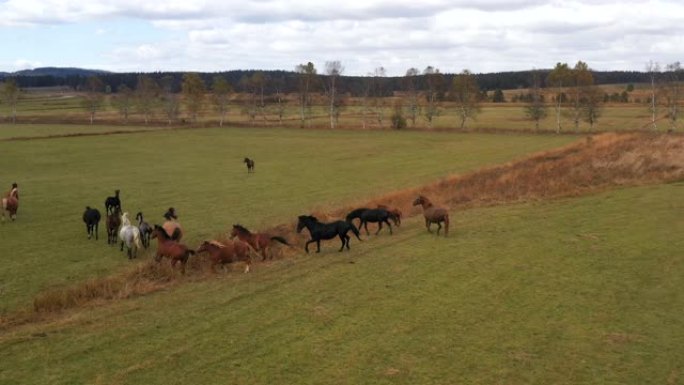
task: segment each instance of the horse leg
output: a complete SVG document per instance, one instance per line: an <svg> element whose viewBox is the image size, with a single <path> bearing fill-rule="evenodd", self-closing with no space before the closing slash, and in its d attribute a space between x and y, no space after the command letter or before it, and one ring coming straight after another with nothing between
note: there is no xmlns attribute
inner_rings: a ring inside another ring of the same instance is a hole
<svg viewBox="0 0 684 385"><path fill-rule="evenodd" d="M316 242L316 241L312 239L308 241L307 241L305 245L305 250L308 255L309 252L308 245L311 243Z"/></svg>
<svg viewBox="0 0 684 385"><path fill-rule="evenodd" d="M438 227L437 231L437 235L439 235L441 228L442 228L441 223L440 221L435 222L437 223Z"/></svg>
<svg viewBox="0 0 684 385"><path fill-rule="evenodd" d="M346 235L342 234L340 234L339 237L342 243L341 248L340 247L339 252L343 251L346 244Z"/></svg>
<svg viewBox="0 0 684 385"><path fill-rule="evenodd" d="M431 222L431 221L426 218L425 223L426 223L426 227L428 231L429 232L431 233L432 232L430 228Z"/></svg>
<svg viewBox="0 0 684 385"><path fill-rule="evenodd" d="M347 250L350 250L350 246L349 245L351 237L347 235L345 235L346 240L346 244Z"/></svg>
<svg viewBox="0 0 684 385"><path fill-rule="evenodd" d="M388 219L386 219L384 220L387 225L388 225L389 231L391 235L393 234L392 229L391 223L390 223Z"/></svg>
<svg viewBox="0 0 684 385"><path fill-rule="evenodd" d="M360 229L361 225L363 225L365 230L367 234L368 237L369 235L369 231L367 227L367 222L362 220L359 227Z"/></svg>
<svg viewBox="0 0 684 385"><path fill-rule="evenodd" d="M317 241L316 239L317 249L317 253L320 253L320 239L318 239Z"/></svg>
<svg viewBox="0 0 684 385"><path fill-rule="evenodd" d="M380 221L378 223L378 228L375 234L376 235L378 235L382 228L382 223L384 222Z"/></svg>

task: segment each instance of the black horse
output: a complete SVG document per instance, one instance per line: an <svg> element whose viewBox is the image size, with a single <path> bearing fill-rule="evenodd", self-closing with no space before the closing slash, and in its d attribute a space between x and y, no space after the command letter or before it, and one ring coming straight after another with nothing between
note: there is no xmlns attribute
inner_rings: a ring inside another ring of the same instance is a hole
<svg viewBox="0 0 684 385"><path fill-rule="evenodd" d="M248 173L253 173L254 171L255 165L255 161L247 157L245 157L243 163L245 163L247 167Z"/></svg>
<svg viewBox="0 0 684 385"><path fill-rule="evenodd" d="M380 209L370 209L363 211L360 215L360 221L359 229L363 226L368 236L369 232L367 226L367 222L378 223L378 228L375 234L378 234L382 228L383 223L387 224L389 228L390 234L392 234L392 227L388 219L393 219L393 216L387 210L378 208Z"/></svg>
<svg viewBox="0 0 684 385"><path fill-rule="evenodd" d="M309 253L308 246L311 243L316 242L317 246L317 253L320 252L320 241L331 239L338 236L342 242L342 245L339 251L341 252L344 248L346 246L348 250L350 249L349 245L350 237L346 234L351 230L358 239L362 241L359 236L359 232L355 226L349 222L340 220L330 223L320 223L316 217L310 216L302 215L298 217L297 232L300 233L305 226L310 231L311 239L305 243L305 251Z"/></svg>
<svg viewBox="0 0 684 385"><path fill-rule="evenodd" d="M148 248L150 244L150 239L153 229L153 227L149 225L145 220L144 222L143 213L139 211L136 215L136 219L138 220L138 226L140 233L142 243L145 248Z"/></svg>
<svg viewBox="0 0 684 385"><path fill-rule="evenodd" d="M113 213L115 208L118 208L119 211L121 211L121 204L119 196L120 190L115 190L115 196L111 196L106 198L105 203L106 214L108 214Z"/></svg>
<svg viewBox="0 0 684 385"><path fill-rule="evenodd" d="M354 219L361 219L361 215L366 211L370 209L367 208L358 208L348 213L346 217L346 221L352 223ZM359 228L360 230L360 227L361 223L360 223Z"/></svg>
<svg viewBox="0 0 684 385"><path fill-rule="evenodd" d="M164 218L168 220L172 220L172 219L176 220L178 219L177 216L175 209L176 208L170 207L163 215Z"/></svg>
<svg viewBox="0 0 684 385"><path fill-rule="evenodd" d="M99 222L101 219L101 215L99 210L86 206L85 212L83 214L83 220L86 225L87 229L88 239L91 239L92 235L95 234L96 240L98 239L98 230Z"/></svg>

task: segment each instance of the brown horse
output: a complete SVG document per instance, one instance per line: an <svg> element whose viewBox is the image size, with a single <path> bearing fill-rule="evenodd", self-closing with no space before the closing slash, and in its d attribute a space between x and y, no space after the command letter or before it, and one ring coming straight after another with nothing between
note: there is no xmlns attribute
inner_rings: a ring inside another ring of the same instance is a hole
<svg viewBox="0 0 684 385"><path fill-rule="evenodd" d="M413 201L413 206L421 205L423 209L425 220L426 227L429 232L431 232L430 227L431 223L436 223L438 226L437 234L438 236L441 229L441 222L445 222L445 230L444 235L447 236L449 227L449 217L447 209L439 207L435 207L430 201L429 199L421 195Z"/></svg>
<svg viewBox="0 0 684 385"><path fill-rule="evenodd" d="M240 261L246 262L245 273L249 272L252 260L250 253L251 249L250 245L239 240L226 243L222 243L214 240L210 241L204 241L197 250L197 253L208 252L212 263L211 265L212 271L215 271L215 266L219 263L223 265L228 263L232 263Z"/></svg>
<svg viewBox="0 0 684 385"><path fill-rule="evenodd" d="M114 207L111 213L106 215L106 225L108 237L108 244L116 244L117 240L118 230L121 224L121 213L118 207Z"/></svg>
<svg viewBox="0 0 684 385"><path fill-rule="evenodd" d="M242 241L247 243L255 250L261 253L262 257L262 261L266 259L266 250L270 245L272 241L276 241L288 246L291 246L283 237L277 236L272 236L267 233L251 233L248 229L238 224L234 224L230 237L232 239L236 237ZM269 259L273 258L272 253Z"/></svg>
<svg viewBox="0 0 684 385"><path fill-rule="evenodd" d="M190 255L194 255L195 251L190 249L185 245L177 242L171 238L161 226L155 224L151 237L157 239L157 249L154 261L161 262L162 256L171 259L171 264L174 269L177 262L181 262L181 270L184 275L185 271L185 266Z"/></svg>
<svg viewBox="0 0 684 385"><path fill-rule="evenodd" d="M6 211L13 222L16 219L18 207L18 191L15 183L12 189L5 198L2 198L2 219L4 222L6 213Z"/></svg>

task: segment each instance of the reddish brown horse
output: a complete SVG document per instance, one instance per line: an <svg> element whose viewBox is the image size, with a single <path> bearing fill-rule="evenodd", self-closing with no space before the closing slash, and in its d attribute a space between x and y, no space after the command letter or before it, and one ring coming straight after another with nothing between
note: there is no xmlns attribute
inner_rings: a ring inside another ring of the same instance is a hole
<svg viewBox="0 0 684 385"><path fill-rule="evenodd" d="M244 227L238 224L234 225L230 235L231 239L237 237L242 241L248 243L255 250L261 253L262 257L262 261L266 259L266 251L269 247L272 241L276 241L288 246L290 246L288 242L283 237L277 236L272 236L267 233L252 233ZM273 258L272 253L269 259Z"/></svg>
<svg viewBox="0 0 684 385"><path fill-rule="evenodd" d="M11 220L13 221L16 219L18 207L18 188L16 183L12 184L12 188L5 198L2 199L2 218L3 222L5 219L6 211L8 213Z"/></svg>
<svg viewBox="0 0 684 385"><path fill-rule="evenodd" d="M177 242L171 238L161 226L155 224L151 237L157 239L157 249L155 257L155 261L160 262L163 256L164 257L171 259L171 265L175 268L176 263L181 262L181 270L184 275L185 271L185 266L190 255L194 255L195 251L191 250L185 245Z"/></svg>
<svg viewBox="0 0 684 385"><path fill-rule="evenodd" d="M251 264L250 245L239 240L235 241L231 241L224 243L213 240L211 241L204 241L197 250L197 253L208 252L212 263L211 265L212 271L215 271L215 266L219 264L223 265L240 261L246 262L245 273L249 272Z"/></svg>
<svg viewBox="0 0 684 385"><path fill-rule="evenodd" d="M421 195L413 201L413 206L421 205L423 209L425 220L426 227L429 232L431 232L430 227L431 223L436 223L438 226L437 234L438 236L441 229L441 222L445 222L445 230L444 235L447 236L449 227L449 217L447 209L439 207L435 207L430 201L429 199Z"/></svg>

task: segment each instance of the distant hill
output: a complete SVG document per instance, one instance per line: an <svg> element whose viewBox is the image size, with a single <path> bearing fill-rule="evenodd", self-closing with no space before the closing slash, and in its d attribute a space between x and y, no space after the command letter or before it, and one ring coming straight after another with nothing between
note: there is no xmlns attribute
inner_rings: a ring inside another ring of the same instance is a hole
<svg viewBox="0 0 684 385"><path fill-rule="evenodd" d="M38 68L18 71L11 74L0 73L0 76L5 76L9 75L16 76L47 76L58 77L81 76L85 77L95 75L102 75L112 73L107 71L67 67L42 67Z"/></svg>

